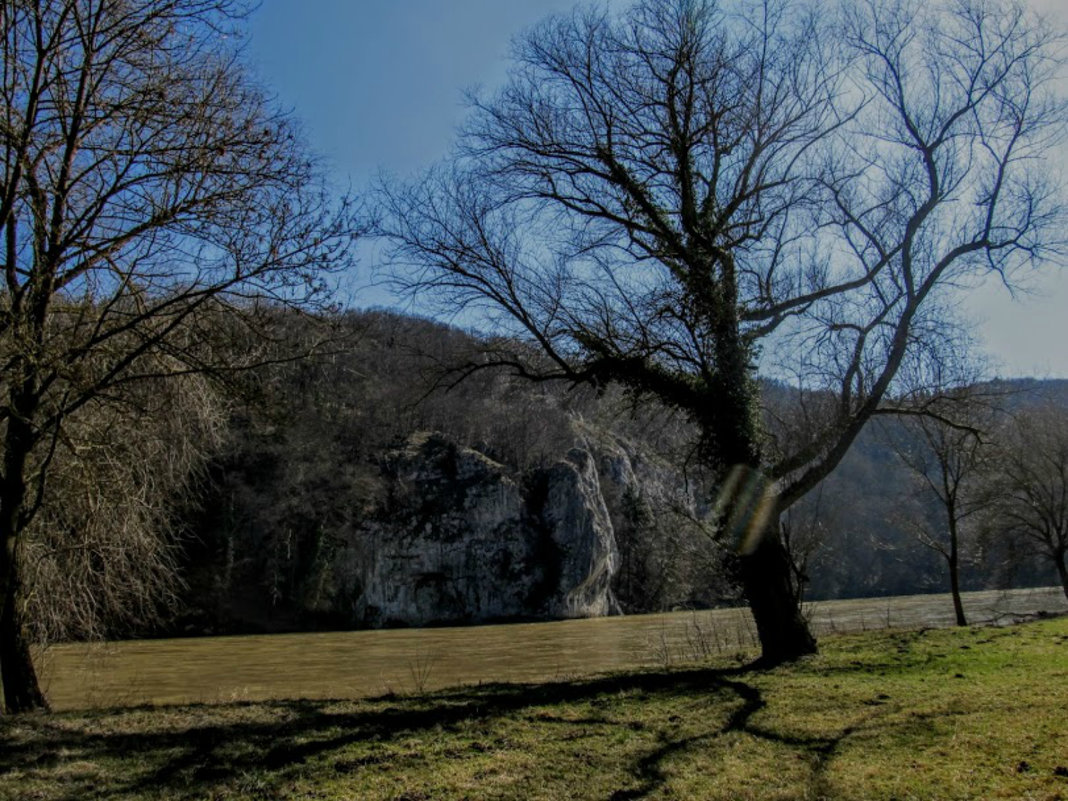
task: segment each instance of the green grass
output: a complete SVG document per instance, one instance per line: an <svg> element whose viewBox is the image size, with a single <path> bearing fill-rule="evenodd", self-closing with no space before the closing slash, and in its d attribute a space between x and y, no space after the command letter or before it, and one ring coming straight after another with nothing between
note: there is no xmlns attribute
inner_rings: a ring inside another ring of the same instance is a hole
<svg viewBox="0 0 1068 801"><path fill-rule="evenodd" d="M1007 628L883 632L825 638L822 655L766 673L751 672L727 661L667 671L618 674L588 680L538 685L502 685L361 701L200 705L25 716L0 722L0 799L164 798L265 799L999 799L1068 799L1068 617Z"/></svg>

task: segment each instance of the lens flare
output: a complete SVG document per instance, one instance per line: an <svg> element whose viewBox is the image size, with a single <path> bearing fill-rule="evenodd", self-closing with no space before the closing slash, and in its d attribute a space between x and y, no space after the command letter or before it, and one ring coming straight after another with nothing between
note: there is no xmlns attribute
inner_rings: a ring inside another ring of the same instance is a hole
<svg viewBox="0 0 1068 801"><path fill-rule="evenodd" d="M716 517L723 521L724 539L733 543L737 553L744 556L753 553L759 545L773 517L775 506L774 484L759 470L740 463L731 468L718 494L714 508Z"/></svg>

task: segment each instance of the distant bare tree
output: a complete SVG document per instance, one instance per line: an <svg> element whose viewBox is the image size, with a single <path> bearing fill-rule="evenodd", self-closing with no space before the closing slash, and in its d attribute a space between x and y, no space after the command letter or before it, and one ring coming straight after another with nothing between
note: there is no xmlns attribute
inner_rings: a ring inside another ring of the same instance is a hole
<svg viewBox="0 0 1068 801"><path fill-rule="evenodd" d="M922 413L907 417L889 436L891 446L916 479L916 486L908 489L935 498L943 515L934 521L924 519L923 515L903 520L904 524L924 546L935 552L944 560L948 576L957 625L966 626L967 622L961 597L960 576L966 528L979 523L983 514L991 506L992 498L985 486L990 460L990 440L1002 399L996 390L974 383L975 374L971 374L970 381L958 382L958 386L931 393L924 403L917 397L915 408Z"/></svg>
<svg viewBox="0 0 1068 801"><path fill-rule="evenodd" d="M477 99L457 156L416 183L383 189L383 233L392 239L394 268L408 288L447 308L483 314L484 322L537 344L549 360L547 368L500 348L494 362L531 378L622 386L684 412L697 427L702 461L719 475L718 536L738 553L733 565L754 613L765 661L773 663L814 651L816 644L799 612L778 517L831 473L873 415L897 404L895 379L902 364L925 358L923 343L943 334L945 299L973 276L996 272L1009 280L1059 238L1060 198L1041 160L1063 124L1063 104L1051 94L1057 35L1014 6L981 2L865 2L834 8L772 0L759 4L642 0L624 14L592 9L549 19L516 42L512 77L495 97ZM765 435L755 371L760 360L797 375L795 393L808 413L803 426Z"/></svg>
<svg viewBox="0 0 1068 801"><path fill-rule="evenodd" d="M780 533L784 548L788 556L792 572L792 581L796 594L796 601L799 606L804 600L806 588L810 581L810 566L819 550L826 545L831 521L822 506L822 484L809 497L814 499L809 508L803 508L805 504L796 504L780 516Z"/></svg>
<svg viewBox="0 0 1068 801"><path fill-rule="evenodd" d="M1019 538L1034 545L1055 566L1065 594L1068 598L1068 443L1068 412L1062 407L1047 405L1019 413L1013 422L1002 431L990 486L993 497L990 525L1000 534Z"/></svg>
<svg viewBox="0 0 1068 801"><path fill-rule="evenodd" d="M346 263L355 226L349 202L329 199L315 163L305 155L291 121L278 112L246 76L233 46L245 5L238 0L4 0L0 5L0 151L0 216L4 280L0 298L0 449L0 672L8 712L44 706L29 652L32 598L29 533L37 515L50 505L52 467L87 453L74 437L92 429L91 420L110 420L113 426L129 425L125 416L112 417L106 406L129 398L126 388L137 382L245 368L259 359L258 347L232 348L233 341L252 342L263 326L257 313L264 305L283 306L322 298L327 271Z"/></svg>

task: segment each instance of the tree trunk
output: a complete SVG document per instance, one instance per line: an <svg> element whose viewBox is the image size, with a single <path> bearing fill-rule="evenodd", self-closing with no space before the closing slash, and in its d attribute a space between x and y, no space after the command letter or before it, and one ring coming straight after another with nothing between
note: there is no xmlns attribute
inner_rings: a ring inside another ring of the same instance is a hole
<svg viewBox="0 0 1068 801"><path fill-rule="evenodd" d="M17 587L9 584L0 620L0 675L2 679L6 712L12 714L49 708L47 702L40 688L35 668L33 664L28 640L18 612Z"/></svg>
<svg viewBox="0 0 1068 801"><path fill-rule="evenodd" d="M760 663L771 666L794 660L817 651L817 643L801 613L796 590L793 584L789 557L778 536L775 526L769 525L753 548L739 557L739 576L755 622L762 651ZM776 516L772 522L779 522Z"/></svg>
<svg viewBox="0 0 1068 801"><path fill-rule="evenodd" d="M968 625L963 607L959 582L958 567L955 561L951 561L949 570L951 590L956 620L956 625L963 627Z"/></svg>
<svg viewBox="0 0 1068 801"><path fill-rule="evenodd" d="M1055 560L1059 575L1066 598L1068 598L1068 566L1066 566L1066 552L1063 550L1058 553L1058 558Z"/></svg>
<svg viewBox="0 0 1068 801"><path fill-rule="evenodd" d="M710 459L719 459L732 467L721 489L722 522L737 551L736 571L755 621L762 652L760 663L770 667L817 652L816 641L800 612L799 597L793 582L794 571L779 532L781 510L774 490L761 469L760 432L756 421L760 419L759 398L749 373L750 356L739 338L732 271L730 305L722 309L718 319L721 325L716 338L718 373L707 408L708 420L701 423L707 437L703 447Z"/></svg>
<svg viewBox="0 0 1068 801"><path fill-rule="evenodd" d="M958 536L955 518L955 511L951 509L949 521L950 535L950 550L947 556L948 568L952 597L955 613L957 626L968 626L964 611L961 596L959 580L959 559Z"/></svg>
<svg viewBox="0 0 1068 801"><path fill-rule="evenodd" d="M736 556L734 560L735 575L742 587L755 621L762 652L760 663L771 667L818 651L816 641L801 613L799 602L800 594L794 584L794 572L789 555L779 535L780 511L777 498L767 480L759 470L737 465L721 490L725 508L721 523L727 535L735 545Z"/></svg>
<svg viewBox="0 0 1068 801"><path fill-rule="evenodd" d="M19 560L18 537L24 524L23 515L26 494L25 471L33 440L29 414L9 417L4 448L4 471L0 489L0 535L4 541L0 553L0 680L3 686L4 703L8 714L48 708L40 688L31 655L20 603L22 581Z"/></svg>

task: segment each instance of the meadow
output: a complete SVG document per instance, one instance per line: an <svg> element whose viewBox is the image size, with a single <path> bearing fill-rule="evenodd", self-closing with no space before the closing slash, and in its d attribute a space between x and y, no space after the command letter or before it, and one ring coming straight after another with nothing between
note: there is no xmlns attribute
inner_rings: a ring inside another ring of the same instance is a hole
<svg viewBox="0 0 1068 801"><path fill-rule="evenodd" d="M393 692L367 699L298 699L102 708L17 717L0 722L0 799L631 799L1068 799L1068 616L1014 625L950 629L912 628L824 634L820 655L768 672L751 671L744 652L714 654L694 663L625 670L583 678L527 683L500 683L421 692Z"/></svg>

